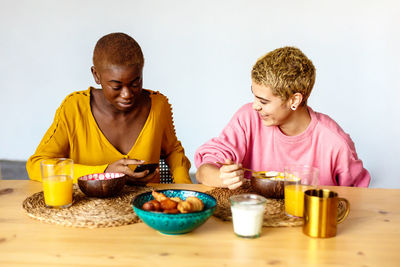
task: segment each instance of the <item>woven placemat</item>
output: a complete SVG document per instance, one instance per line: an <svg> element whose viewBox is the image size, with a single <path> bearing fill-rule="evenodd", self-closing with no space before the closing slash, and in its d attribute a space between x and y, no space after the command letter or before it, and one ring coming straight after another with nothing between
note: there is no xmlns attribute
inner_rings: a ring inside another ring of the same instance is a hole
<svg viewBox="0 0 400 267"><path fill-rule="evenodd" d="M136 223L141 221L134 212L130 203L133 197L137 195L155 189L150 187L125 186L122 191L118 196L109 198L92 198L88 197L81 192L77 185L73 186L73 205L67 208L59 209L47 208L45 205L43 191L34 194L23 201L23 208L30 217L44 222L66 226L90 228L111 227Z"/></svg>
<svg viewBox="0 0 400 267"><path fill-rule="evenodd" d="M266 204L266 208L264 214L263 226L268 227L282 227L299 226L303 225L303 219L287 216L284 211L284 199L275 199L267 198ZM217 200L217 207L213 215L218 218L225 221L231 221L232 217L229 198L234 195L242 194L247 193L256 193L251 187L251 183L246 183L237 189L231 190L224 188L216 188L210 191L205 192L211 195Z"/></svg>

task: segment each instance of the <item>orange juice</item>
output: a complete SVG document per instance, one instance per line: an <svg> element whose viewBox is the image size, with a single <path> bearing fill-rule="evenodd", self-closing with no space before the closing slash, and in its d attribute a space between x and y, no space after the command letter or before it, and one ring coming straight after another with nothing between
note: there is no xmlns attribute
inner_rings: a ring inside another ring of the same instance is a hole
<svg viewBox="0 0 400 267"><path fill-rule="evenodd" d="M312 187L307 185L293 184L291 185L286 185L284 189L285 199L285 212L288 214L299 217L303 217L304 199L304 191Z"/></svg>
<svg viewBox="0 0 400 267"><path fill-rule="evenodd" d="M55 176L51 176L47 178L42 180L45 202L47 206L58 207L67 206L72 203L72 184L73 184L71 176L65 175L59 175Z"/></svg>

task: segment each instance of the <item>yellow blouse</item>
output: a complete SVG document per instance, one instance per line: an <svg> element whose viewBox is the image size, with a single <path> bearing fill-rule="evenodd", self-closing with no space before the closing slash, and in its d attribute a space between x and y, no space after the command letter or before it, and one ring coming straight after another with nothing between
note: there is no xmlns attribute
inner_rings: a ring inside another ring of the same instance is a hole
<svg viewBox="0 0 400 267"><path fill-rule="evenodd" d="M75 183L77 178L87 174L104 172L108 165L122 158L139 159L144 160L148 163L158 163L161 155L163 156L170 169L172 177L176 183L191 183L189 173L190 163L184 153L184 149L176 137L171 108L167 98L159 92L149 90L151 101L151 109L144 126L135 143L127 155L121 153L108 141L99 128L91 111L90 100L91 90L96 90L90 87L88 90L75 92L66 97L62 104L57 110L53 123L47 131L34 154L27 161L27 170L31 180L41 181L40 161L49 158L60 158L64 157L73 159L74 163L73 175Z"/></svg>

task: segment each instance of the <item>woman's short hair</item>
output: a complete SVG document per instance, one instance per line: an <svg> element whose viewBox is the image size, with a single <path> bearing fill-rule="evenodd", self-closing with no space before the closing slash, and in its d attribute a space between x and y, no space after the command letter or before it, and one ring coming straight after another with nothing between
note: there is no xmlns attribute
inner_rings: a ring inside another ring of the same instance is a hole
<svg viewBox="0 0 400 267"><path fill-rule="evenodd" d="M296 93L301 93L303 97L302 105L305 105L314 85L315 79L315 68L311 60L306 57L300 49L293 47L282 47L274 50L259 58L253 67L251 73L251 77L254 82L258 84L270 87L272 90L273 94L281 97L284 102L291 96Z"/></svg>
<svg viewBox="0 0 400 267"><path fill-rule="evenodd" d="M108 34L99 39L94 49L93 56L93 62L94 66L98 67L102 67L108 65L122 65L126 66L139 64L142 68L144 64L144 59L143 54L141 48L137 42L133 38L128 35L124 33L117 32Z"/></svg>

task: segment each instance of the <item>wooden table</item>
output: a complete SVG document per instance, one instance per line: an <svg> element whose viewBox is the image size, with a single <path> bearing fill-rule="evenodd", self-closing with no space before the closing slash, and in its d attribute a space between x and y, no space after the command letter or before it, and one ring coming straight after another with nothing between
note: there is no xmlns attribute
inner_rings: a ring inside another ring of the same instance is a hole
<svg viewBox="0 0 400 267"><path fill-rule="evenodd" d="M338 228L338 234L335 238L323 239L311 238L303 234L300 227L285 228L263 228L262 236L257 239L243 239L234 235L231 222L223 222L212 216L204 225L190 233L178 236L163 235L141 223L119 227L90 229L82 228L72 228L42 223L27 216L22 208L22 201L32 194L41 190L41 184L33 181L9 181L1 180L0 185L0 266L87 266L91 265L106 266L232 266L339 266L400 266L400 189L374 189L334 187L336 191L351 202L351 210L349 216ZM211 188L201 185L156 185L160 188L180 188L204 191Z"/></svg>

